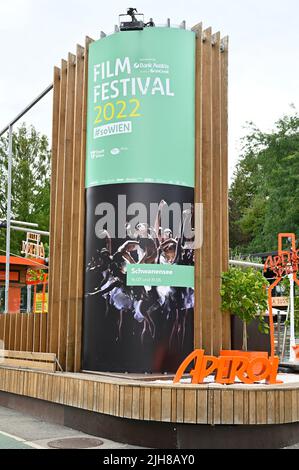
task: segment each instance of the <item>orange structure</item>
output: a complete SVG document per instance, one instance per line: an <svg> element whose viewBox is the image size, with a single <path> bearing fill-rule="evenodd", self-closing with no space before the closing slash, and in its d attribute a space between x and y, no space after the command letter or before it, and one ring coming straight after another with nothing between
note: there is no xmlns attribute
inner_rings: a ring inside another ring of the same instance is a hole
<svg viewBox="0 0 299 470"><path fill-rule="evenodd" d="M215 373L215 382L224 385L233 385L237 379L242 383L250 385L261 382L265 380L268 384L273 385L280 383L277 379L279 363L279 357L268 358L259 356L251 359L244 352L244 355L240 352L239 356L230 356L226 355L218 357L205 356L205 350L195 350L192 354L187 357L178 370L174 380L175 384L180 382L180 381L193 361L195 361L195 368L189 373L192 377L192 384L203 384L206 378ZM261 370L257 373L257 369Z"/></svg>
<svg viewBox="0 0 299 470"><path fill-rule="evenodd" d="M29 281L28 275L28 271L31 269L34 273L38 271L44 263L40 259L38 262L31 259L27 259L19 257L10 257L10 279L9 302L9 309L10 313L20 313L21 309L22 299L22 294L21 296L22 289L28 285L33 285ZM4 290L5 284L5 274L6 256L0 256L0 289ZM2 303L2 297L0 297L0 312L4 306Z"/></svg>
<svg viewBox="0 0 299 470"><path fill-rule="evenodd" d="M297 275L299 268L299 250L296 249L296 236L292 233L280 233L278 237L278 256L274 257L270 256L266 261L264 268L264 272L270 270L275 274L276 279L270 287L268 291L269 314L271 345L271 356L275 357L275 343L274 330L273 307L272 293L274 289L283 279L286 275L293 275L294 282L299 286L299 280L297 279ZM290 239L292 247L290 251L283 250L283 239Z"/></svg>
<svg viewBox="0 0 299 470"><path fill-rule="evenodd" d="M47 313L48 309L47 293L48 279L48 274L43 272L42 270L34 271L27 271L26 285L34 286L34 290L33 311L35 313ZM37 286L42 286L42 293L40 294L37 293ZM41 304L41 308L37 308L37 304Z"/></svg>
<svg viewBox="0 0 299 470"><path fill-rule="evenodd" d="M179 383L185 373L192 363L195 362L195 368L190 372L193 384L203 384L205 378L212 374L216 373L215 379L216 383L230 385L234 384L237 379L245 384L252 384L266 380L266 383L271 385L280 383L277 378L279 363L279 358L275 356L275 337L273 313L272 292L285 276L292 276L295 283L299 286L299 281L296 276L299 270L299 250L296 249L296 238L295 234L289 233L281 233L278 237L278 256L272 257L268 257L264 266L264 273L269 270L273 272L276 278L274 282L268 289L269 315L270 331L271 355L268 359L268 354L264 353L251 357L249 353L238 351L223 351L219 358L211 356L205 356L205 350L195 350L192 354L187 357L178 370L173 383ZM283 250L283 242L286 239L291 240L291 250ZM299 359L299 346L293 347L297 359Z"/></svg>

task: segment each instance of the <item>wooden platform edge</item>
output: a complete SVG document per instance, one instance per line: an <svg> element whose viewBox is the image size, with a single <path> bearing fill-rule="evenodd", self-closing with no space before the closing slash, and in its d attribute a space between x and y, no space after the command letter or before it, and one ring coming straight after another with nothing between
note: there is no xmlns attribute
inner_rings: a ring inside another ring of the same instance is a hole
<svg viewBox="0 0 299 470"><path fill-rule="evenodd" d="M255 425L286 424L299 422L299 384L286 384L278 386L259 386L251 387L240 385L228 387L214 385L195 386L184 384L176 385L159 383L138 382L131 380L110 377L92 376L84 374L71 374L53 373L14 369L0 366L0 391L94 412L120 418L148 421L189 424L216 425Z"/></svg>

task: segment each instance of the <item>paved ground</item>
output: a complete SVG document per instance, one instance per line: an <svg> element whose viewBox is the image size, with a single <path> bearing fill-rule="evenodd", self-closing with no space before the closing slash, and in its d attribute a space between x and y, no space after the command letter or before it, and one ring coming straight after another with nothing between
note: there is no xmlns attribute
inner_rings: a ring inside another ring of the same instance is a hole
<svg viewBox="0 0 299 470"><path fill-rule="evenodd" d="M60 425L51 424L37 419L19 412L5 408L0 407L0 449L52 449L55 442L59 441L58 446L61 442L65 449L75 448L79 449L83 448L90 449L138 449L138 447L118 443L100 438L96 438ZM291 449L299 449L299 442L298 444L289 448ZM99 441L103 441L103 445L98 446Z"/></svg>
<svg viewBox="0 0 299 470"><path fill-rule="evenodd" d="M127 449L136 449L137 447L116 443L102 438L103 445L99 446L99 439L71 429L62 426L44 422L32 417L10 409L0 407L0 449L50 449L54 441L68 439L72 439L64 444L68 448ZM89 441L91 438L93 442Z"/></svg>

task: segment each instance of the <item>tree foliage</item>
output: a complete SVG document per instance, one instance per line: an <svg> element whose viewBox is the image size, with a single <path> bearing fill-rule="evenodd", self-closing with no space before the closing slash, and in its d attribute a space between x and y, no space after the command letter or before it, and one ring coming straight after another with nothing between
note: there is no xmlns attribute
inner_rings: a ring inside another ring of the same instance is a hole
<svg viewBox="0 0 299 470"><path fill-rule="evenodd" d="M232 267L228 272L222 274L222 286L221 290L222 302L222 310L225 312L229 311L232 314L237 316L244 323L243 349L247 351L247 339L246 326L258 318L259 324L259 330L263 333L269 333L268 326L264 319L264 314L267 310L268 306L268 300L266 287L268 282L263 275L263 274L251 268L245 269Z"/></svg>
<svg viewBox="0 0 299 470"><path fill-rule="evenodd" d="M251 123L249 127L249 132L243 143L242 155L236 169L230 191L230 230L231 248L236 249L244 254L265 252L277 249L277 234L281 232L295 232L299 237L299 115L294 111L292 115L285 116L276 123L275 131L268 133L262 132Z"/></svg>
<svg viewBox="0 0 299 470"><path fill-rule="evenodd" d="M12 219L29 222L38 223L40 230L49 231L50 195L50 156L49 143L47 137L38 133L34 127L27 128L24 124L13 135L13 159L12 182ZM7 157L8 141L8 137L6 136L0 139L0 219L6 220L7 200L7 173L8 161ZM21 243L24 238L25 234L13 231L11 233L11 253L20 254L21 247ZM1 255L6 248L6 231L2 229L0 232L0 251Z"/></svg>

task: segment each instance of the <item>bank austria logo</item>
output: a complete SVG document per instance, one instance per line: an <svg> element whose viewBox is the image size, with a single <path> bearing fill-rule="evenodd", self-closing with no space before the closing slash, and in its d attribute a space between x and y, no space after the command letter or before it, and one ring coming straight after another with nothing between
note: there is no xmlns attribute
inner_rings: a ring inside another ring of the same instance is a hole
<svg viewBox="0 0 299 470"><path fill-rule="evenodd" d="M118 148L113 148L110 153L112 154L110 155L117 156L121 153L121 150Z"/></svg>
<svg viewBox="0 0 299 470"><path fill-rule="evenodd" d="M105 150L95 150L97 151L92 151L90 155L91 156L91 160L96 160L102 158L106 157L105 156Z"/></svg>

